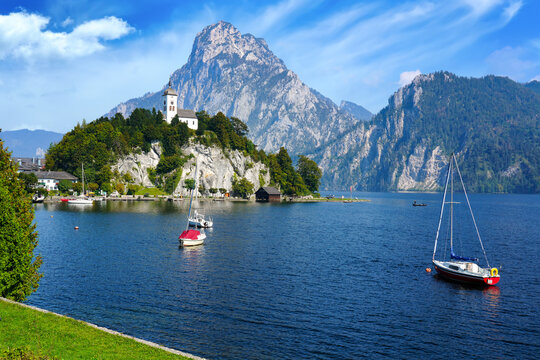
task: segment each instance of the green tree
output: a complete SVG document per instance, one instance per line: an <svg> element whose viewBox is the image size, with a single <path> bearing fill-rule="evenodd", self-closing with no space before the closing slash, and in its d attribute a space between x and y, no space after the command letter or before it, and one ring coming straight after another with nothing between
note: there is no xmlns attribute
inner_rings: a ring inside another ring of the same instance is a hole
<svg viewBox="0 0 540 360"><path fill-rule="evenodd" d="M125 191L125 187L124 184L120 183L117 183L115 187L115 190L121 195L123 195Z"/></svg>
<svg viewBox="0 0 540 360"><path fill-rule="evenodd" d="M33 173L28 173L20 172L18 176L21 181L23 182L25 188L25 192L32 193L38 182L37 176Z"/></svg>
<svg viewBox="0 0 540 360"><path fill-rule="evenodd" d="M72 182L66 179L61 179L58 185L58 189L61 193L65 193L69 192L70 189L72 189Z"/></svg>
<svg viewBox="0 0 540 360"><path fill-rule="evenodd" d="M241 178L243 179L233 181L233 184L232 188L233 192L243 198L249 198L250 195L253 194L254 190L254 186L251 182L244 178Z"/></svg>
<svg viewBox="0 0 540 360"><path fill-rule="evenodd" d="M48 195L48 192L46 188L42 187L40 187L36 189L36 191L39 195L44 197L45 199Z"/></svg>
<svg viewBox="0 0 540 360"><path fill-rule="evenodd" d="M230 119L233 130L235 131L237 135L241 136L245 136L248 134L249 130L248 126L243 122L239 119L235 117L231 117Z"/></svg>
<svg viewBox="0 0 540 360"><path fill-rule="evenodd" d="M195 188L195 180L193 179L185 179L184 182L184 187L190 190L194 190Z"/></svg>
<svg viewBox="0 0 540 360"><path fill-rule="evenodd" d="M99 187L100 186L96 183L92 183L94 182L88 184L88 190L91 192L95 192Z"/></svg>
<svg viewBox="0 0 540 360"><path fill-rule="evenodd" d="M102 183L100 189L108 194L110 194L113 190L113 189L110 183L108 182L104 183Z"/></svg>
<svg viewBox="0 0 540 360"><path fill-rule="evenodd" d="M297 170L310 192L317 192L320 184L320 180L322 176L322 172L315 161L312 160L305 156L300 155L298 162Z"/></svg>
<svg viewBox="0 0 540 360"><path fill-rule="evenodd" d="M80 182L75 182L77 183L73 183L72 186L73 191L77 192L79 194L83 193L82 192L82 183Z"/></svg>
<svg viewBox="0 0 540 360"><path fill-rule="evenodd" d="M10 154L4 148L3 143L0 139L0 296L18 301L22 301L39 287L39 279L43 276L38 271L42 261L40 256L34 257L34 250L38 243L37 236L33 222L34 213L30 198L24 189L24 184L18 177L15 167L10 158Z"/></svg>

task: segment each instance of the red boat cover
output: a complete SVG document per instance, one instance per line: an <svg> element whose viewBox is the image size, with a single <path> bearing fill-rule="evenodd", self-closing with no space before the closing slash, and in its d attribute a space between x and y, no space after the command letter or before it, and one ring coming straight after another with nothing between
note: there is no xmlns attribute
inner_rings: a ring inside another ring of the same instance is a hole
<svg viewBox="0 0 540 360"><path fill-rule="evenodd" d="M197 240L200 233L198 230L184 230L179 237L179 239L184 239Z"/></svg>

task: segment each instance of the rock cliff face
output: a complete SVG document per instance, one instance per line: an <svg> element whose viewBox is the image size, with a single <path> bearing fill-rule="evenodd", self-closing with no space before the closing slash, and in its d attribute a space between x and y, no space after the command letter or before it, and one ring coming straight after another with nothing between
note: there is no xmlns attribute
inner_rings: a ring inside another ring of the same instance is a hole
<svg viewBox="0 0 540 360"><path fill-rule="evenodd" d="M282 145L293 154L305 153L326 142L346 130L358 120L347 111L343 111L329 99L323 96L303 83L295 73L288 69L283 62L272 53L263 39L256 38L250 34L241 34L231 23L219 22L204 29L197 35L188 62L171 76L172 85L179 95L178 99L179 107L197 111L204 110L211 114L222 112L227 115L237 117L248 124L252 141L266 151L277 151ZM161 109L163 89L120 104L109 112L108 117L118 112L128 116L136 107Z"/></svg>
<svg viewBox="0 0 540 360"><path fill-rule="evenodd" d="M216 147L208 147L193 143L181 149L184 155L192 155L194 156L183 165L181 178L173 194L185 196L189 195L189 190L183 187L185 179L195 179L195 170L198 165L198 184L206 189L214 188L218 189L223 188L230 192L234 178L245 178L253 184L255 192L261 186L268 185L270 181L269 171L263 163L255 163L238 151L224 151ZM160 143L153 143L149 152L138 154L130 154L119 159L116 164L112 166L112 171L117 170L121 175L130 174L135 184L150 187L154 186L149 176L149 170L155 169L159 161L162 151Z"/></svg>
<svg viewBox="0 0 540 360"><path fill-rule="evenodd" d="M538 181L540 149L538 142L540 135L540 96L522 85L505 78L490 76L478 79L459 77L446 71L432 74L417 76L411 84L401 88L389 99L389 103L371 122L357 124L346 134L311 154L324 170L322 185L329 189L353 187L357 189L382 191L389 190L436 190L441 188L449 155L452 151L462 163L464 176L469 183L468 188L473 191L500 191L539 192L540 188Z"/></svg>

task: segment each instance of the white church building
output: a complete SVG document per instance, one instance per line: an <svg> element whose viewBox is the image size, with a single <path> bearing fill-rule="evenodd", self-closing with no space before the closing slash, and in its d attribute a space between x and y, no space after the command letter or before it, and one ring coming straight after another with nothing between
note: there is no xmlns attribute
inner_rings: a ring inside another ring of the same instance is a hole
<svg viewBox="0 0 540 360"><path fill-rule="evenodd" d="M178 95L172 87L171 81L169 81L169 86L164 92L162 96L165 96L163 111L165 115L165 120L170 124L173 118L178 115L180 121L186 123L189 129L198 130L198 120L194 111L192 110L178 109Z"/></svg>

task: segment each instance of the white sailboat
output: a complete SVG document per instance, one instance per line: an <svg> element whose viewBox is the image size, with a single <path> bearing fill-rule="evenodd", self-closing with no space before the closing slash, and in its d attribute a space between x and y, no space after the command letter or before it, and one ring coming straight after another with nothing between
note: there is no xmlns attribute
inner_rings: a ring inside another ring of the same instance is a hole
<svg viewBox="0 0 540 360"><path fill-rule="evenodd" d="M487 257L467 194L454 154L452 153L449 164L446 180L440 215L436 236L433 254L432 261L437 272L442 276L448 279L455 281L472 284L486 285L488 286L497 284L501 278L496 267L490 267ZM454 202L453 170L454 164L462 186L464 194L482 251L488 267L480 267L478 263L478 258L459 256L454 253L453 242L454 219L453 221L454 205L458 202ZM445 205L450 205L450 260L437 260L435 259L440 231ZM446 197L450 179L450 201L446 203Z"/></svg>
<svg viewBox="0 0 540 360"><path fill-rule="evenodd" d="M85 181L84 168L84 164L81 164L82 174L82 187L83 187L82 191L82 195L78 197L75 199L71 199L67 200L68 204L81 205L89 205L93 204L93 200L88 198L85 194Z"/></svg>
<svg viewBox="0 0 540 360"><path fill-rule="evenodd" d="M192 226L200 228L210 228L213 226L213 222L211 218L205 218L204 214L199 213L196 209L194 212L194 216L190 217L189 218L189 225Z"/></svg>
<svg viewBox="0 0 540 360"><path fill-rule="evenodd" d="M194 193L194 189L191 190L190 204L189 207L187 223L186 228L181 234L179 238L180 245L184 247L202 245L206 238L206 234L198 230L190 229L189 230L190 222L192 205ZM198 163L196 163L195 177L197 177L198 167Z"/></svg>

